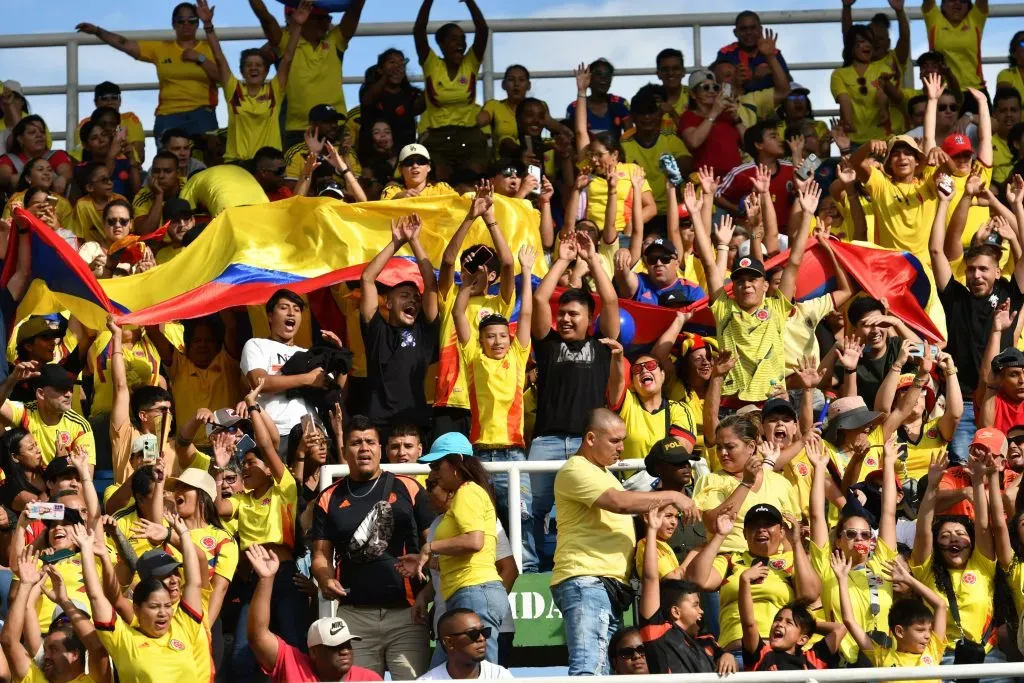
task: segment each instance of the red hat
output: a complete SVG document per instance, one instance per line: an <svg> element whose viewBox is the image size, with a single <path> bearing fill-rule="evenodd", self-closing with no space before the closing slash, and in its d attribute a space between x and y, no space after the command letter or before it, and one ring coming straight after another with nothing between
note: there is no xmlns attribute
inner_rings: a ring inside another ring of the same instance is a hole
<svg viewBox="0 0 1024 683"><path fill-rule="evenodd" d="M690 214L687 208L681 201L678 205L678 215L680 219L690 218Z"/></svg>
<svg viewBox="0 0 1024 683"><path fill-rule="evenodd" d="M930 382L923 387L926 398L926 413L930 414L934 408L936 401L936 397ZM897 393L904 389L908 389L913 385L916 375L911 373L901 374L896 391Z"/></svg>
<svg viewBox="0 0 1024 683"><path fill-rule="evenodd" d="M970 139L965 135L961 133L953 133L945 138L942 145L942 150L951 157L954 157L965 152L969 152L973 154L973 148Z"/></svg>
<svg viewBox="0 0 1024 683"><path fill-rule="evenodd" d="M996 428L986 427L977 430L972 441L971 446L979 445L984 447L992 454L998 456L1006 456L1008 448L1008 444L1005 434Z"/></svg>

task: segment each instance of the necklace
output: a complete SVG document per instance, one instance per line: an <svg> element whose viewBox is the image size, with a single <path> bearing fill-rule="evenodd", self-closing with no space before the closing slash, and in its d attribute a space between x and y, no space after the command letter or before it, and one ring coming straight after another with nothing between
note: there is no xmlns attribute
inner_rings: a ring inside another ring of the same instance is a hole
<svg viewBox="0 0 1024 683"><path fill-rule="evenodd" d="M357 495L352 492L351 487L351 479L346 477L346 487L351 498L360 499L364 498L374 491L382 476L378 475L375 479L373 484L368 491L361 495Z"/></svg>

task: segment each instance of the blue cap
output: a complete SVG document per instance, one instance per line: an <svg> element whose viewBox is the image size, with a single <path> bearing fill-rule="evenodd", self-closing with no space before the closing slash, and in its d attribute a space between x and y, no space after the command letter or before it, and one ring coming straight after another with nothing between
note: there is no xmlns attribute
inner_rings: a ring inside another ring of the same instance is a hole
<svg viewBox="0 0 1024 683"><path fill-rule="evenodd" d="M428 453L422 456L418 460L419 463L429 463L437 461L451 454L457 454L465 456L473 456L473 449L472 445L466 436L458 432L449 432L437 438L432 445Z"/></svg>

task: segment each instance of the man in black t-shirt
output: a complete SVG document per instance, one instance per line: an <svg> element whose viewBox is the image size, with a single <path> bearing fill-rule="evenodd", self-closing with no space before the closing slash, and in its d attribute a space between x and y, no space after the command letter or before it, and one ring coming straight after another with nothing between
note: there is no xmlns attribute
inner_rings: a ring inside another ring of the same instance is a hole
<svg viewBox="0 0 1024 683"><path fill-rule="evenodd" d="M947 215L951 198L938 191L938 202L930 240L931 266L938 296L946 314L947 344L945 351L951 355L955 364L963 398L963 413L949 449L950 465L967 463L969 447L976 429L974 397L979 381L979 364L990 333L993 314L998 304L1009 298L1011 311L1018 311L1024 303L1024 258L1016 262L1012 278L1001 278L999 265L1003 248L1001 244L975 243L963 254L966 286L953 277L950 259L961 254L945 252ZM961 234L967 218L966 212L958 209L949 219L949 231ZM1015 339L1015 326L1011 326L1003 335L1001 349L1013 346ZM975 238L991 233L990 226L982 226ZM953 248L960 248L961 241L958 237ZM960 202L968 207L971 202Z"/></svg>
<svg viewBox="0 0 1024 683"><path fill-rule="evenodd" d="M388 424L407 423L425 429L430 425L431 411L426 401L424 386L427 370L437 354L439 336L438 323L439 308L437 279L430 260L418 238L422 225L421 219L414 214L399 219L392 224L392 240L366 267L361 276L361 331L366 351L369 398L368 416L386 441ZM409 281L401 282L392 287L386 297L387 318L380 315L376 279L393 256L408 242L411 248L423 280L422 295L416 283Z"/></svg>
<svg viewBox="0 0 1024 683"><path fill-rule="evenodd" d="M567 289L559 298L557 320L553 330L550 301L560 277L576 258L586 259L603 305L599 321L599 336L616 340L619 334L618 297L593 243L585 232L576 232L573 238L567 237L560 242L558 257L534 293L534 310L531 329L538 372L537 389L538 403L532 441L528 458L532 461L565 460L579 450L589 412L605 405L605 390L612 359L610 348L589 333L594 314L595 303L591 293L582 289ZM542 550L546 519L554 503L554 474L535 474L531 476L533 512L538 553Z"/></svg>
<svg viewBox="0 0 1024 683"><path fill-rule="evenodd" d="M345 426L343 457L351 472L324 490L316 500L311 535L313 542L311 570L325 599L339 601L337 615L360 633L379 634L354 643L355 664L371 669L382 675L387 669L395 680L415 679L427 670L431 658L426 625L412 623L412 599L421 587L418 581L403 578L395 568L398 556L417 552L433 517L424 491L413 477L382 472L380 467L381 445L379 433L365 416L353 416Z"/></svg>

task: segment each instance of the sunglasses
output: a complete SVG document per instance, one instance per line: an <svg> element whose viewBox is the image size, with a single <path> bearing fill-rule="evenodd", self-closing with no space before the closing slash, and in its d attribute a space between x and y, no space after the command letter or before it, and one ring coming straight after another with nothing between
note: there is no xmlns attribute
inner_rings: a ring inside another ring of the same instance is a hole
<svg viewBox="0 0 1024 683"><path fill-rule="evenodd" d="M864 77L860 77L856 80L859 87L859 91L861 95L866 95L868 92L866 79Z"/></svg>
<svg viewBox="0 0 1024 683"><path fill-rule="evenodd" d="M616 650L616 656L623 659L632 659L637 656L645 657L646 650L644 645L639 645L635 647L621 647Z"/></svg>
<svg viewBox="0 0 1024 683"><path fill-rule="evenodd" d="M178 18L174 20L174 24L179 25L191 24L192 25L198 25L199 21L199 17L190 17L186 18Z"/></svg>
<svg viewBox="0 0 1024 683"><path fill-rule="evenodd" d="M958 107L954 104L938 104L936 109L940 112L956 112Z"/></svg>
<svg viewBox="0 0 1024 683"><path fill-rule="evenodd" d="M654 372L659 366L658 360L650 360L634 364L631 368L631 375L640 375L643 371Z"/></svg>
<svg viewBox="0 0 1024 683"><path fill-rule="evenodd" d="M491 637L492 629L491 627L482 627L480 628L475 628L460 632L449 634L449 637L466 636L472 643L482 638L486 640Z"/></svg>
<svg viewBox="0 0 1024 683"><path fill-rule="evenodd" d="M848 540L856 540L867 541L873 539L873 532L870 530L844 529L843 536Z"/></svg>
<svg viewBox="0 0 1024 683"><path fill-rule="evenodd" d="M502 171L500 174L507 178L512 177L518 177L519 175L518 170L510 168Z"/></svg>
<svg viewBox="0 0 1024 683"><path fill-rule="evenodd" d="M407 168L414 166L427 166L430 162L426 160L418 158L412 158L404 160L400 165Z"/></svg>
<svg viewBox="0 0 1024 683"><path fill-rule="evenodd" d="M699 85L695 88L707 92L720 92L721 88L721 85L717 83L704 83Z"/></svg>
<svg viewBox="0 0 1024 683"><path fill-rule="evenodd" d="M652 266L657 264L666 265L670 264L673 261L674 257L667 254L651 257L647 257L646 262L647 260L648 265Z"/></svg>
<svg viewBox="0 0 1024 683"><path fill-rule="evenodd" d="M125 227L129 226L132 220L125 218L108 218L106 221L107 226L112 227L118 226Z"/></svg>
<svg viewBox="0 0 1024 683"><path fill-rule="evenodd" d="M1020 435L1012 438L1008 438L1008 442L1019 446L1024 444L1024 435Z"/></svg>

